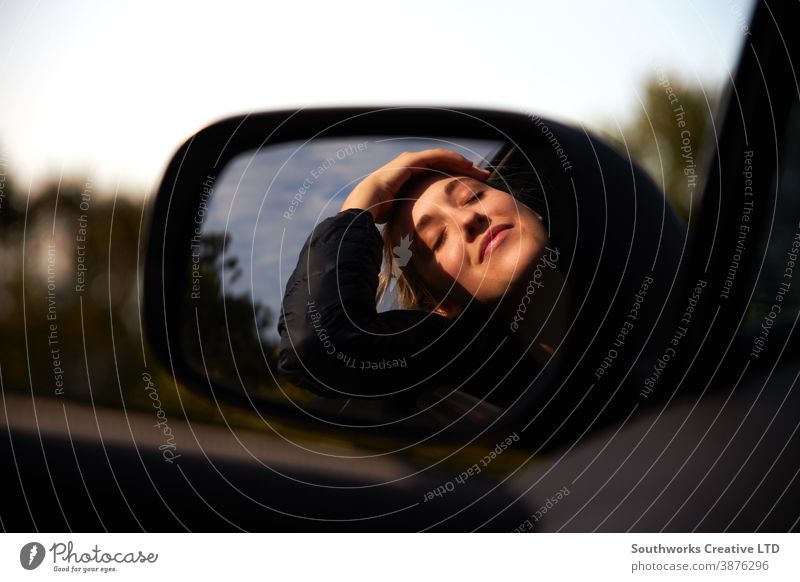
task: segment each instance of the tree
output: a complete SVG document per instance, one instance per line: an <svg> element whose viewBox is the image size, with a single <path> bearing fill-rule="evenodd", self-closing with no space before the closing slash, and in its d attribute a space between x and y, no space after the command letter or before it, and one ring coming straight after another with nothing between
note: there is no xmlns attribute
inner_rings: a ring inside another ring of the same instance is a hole
<svg viewBox="0 0 800 582"><path fill-rule="evenodd" d="M693 202L696 207L705 176L700 171L704 166L705 157L716 138L714 130L713 117L720 93L717 88L709 89L701 85L691 85L660 71L645 82L641 97L641 108L631 122L619 128L608 127L604 133L623 153L628 152L632 158L642 166L663 189L667 198L680 215L688 219Z"/></svg>

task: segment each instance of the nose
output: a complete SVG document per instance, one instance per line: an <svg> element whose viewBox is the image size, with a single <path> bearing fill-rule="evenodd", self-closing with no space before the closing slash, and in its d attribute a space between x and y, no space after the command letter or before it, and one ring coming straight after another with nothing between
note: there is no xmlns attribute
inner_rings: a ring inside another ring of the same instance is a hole
<svg viewBox="0 0 800 582"><path fill-rule="evenodd" d="M488 217L477 209L471 207L461 209L458 217L459 223L464 232L465 237L468 242L472 241L482 234L488 224Z"/></svg>

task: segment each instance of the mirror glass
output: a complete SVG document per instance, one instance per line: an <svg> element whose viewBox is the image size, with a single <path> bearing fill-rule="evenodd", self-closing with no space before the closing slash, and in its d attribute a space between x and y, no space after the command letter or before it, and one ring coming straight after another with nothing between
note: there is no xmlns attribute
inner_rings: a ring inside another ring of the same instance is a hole
<svg viewBox="0 0 800 582"><path fill-rule="evenodd" d="M192 367L215 384L244 387L250 395L285 406L298 407L308 414L380 422L385 416L385 406L375 401L325 399L296 387L276 372L278 340L277 323L286 283L296 265L300 249L315 226L327 217L336 214L352 189L362 179L403 152L437 148L451 149L481 166L494 165L508 148L502 141L365 136L328 138L282 143L238 155L216 175L210 175L197 187L201 202L194 224L185 296L182 338L185 355ZM480 423L501 410L487 403L470 409ZM399 308L391 290L378 307L378 311ZM475 402L459 402L460 415ZM419 422L442 422L428 418Z"/></svg>

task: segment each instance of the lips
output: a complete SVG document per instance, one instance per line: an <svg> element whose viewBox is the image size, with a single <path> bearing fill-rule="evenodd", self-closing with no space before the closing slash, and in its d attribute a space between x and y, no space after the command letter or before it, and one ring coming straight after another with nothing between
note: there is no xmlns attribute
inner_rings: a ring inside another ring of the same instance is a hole
<svg viewBox="0 0 800 582"><path fill-rule="evenodd" d="M483 262L488 255L507 235L511 225L497 225L499 226L492 227L488 230L481 241L480 252L480 261Z"/></svg>

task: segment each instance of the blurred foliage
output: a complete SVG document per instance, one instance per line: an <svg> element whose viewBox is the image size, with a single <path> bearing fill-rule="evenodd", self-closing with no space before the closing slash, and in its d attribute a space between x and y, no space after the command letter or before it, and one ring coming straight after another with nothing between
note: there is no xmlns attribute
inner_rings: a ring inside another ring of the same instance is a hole
<svg viewBox="0 0 800 582"><path fill-rule="evenodd" d="M220 407L178 385L170 373L159 366L142 335L140 305L138 293L140 260L144 257L144 237L147 221L143 214L146 198L97 192L91 180L72 180L48 183L38 193L21 193L7 175L0 193L0 263L4 275L0 280L0 370L3 390L23 391L39 396L60 397L99 406L153 411L142 377L146 371L152 378L163 407L171 417L233 424L263 429L263 422L251 414L228 407Z"/></svg>
<svg viewBox="0 0 800 582"><path fill-rule="evenodd" d="M667 73L654 76L645 81L641 90L641 106L631 121L620 126L607 125L604 134L623 154L629 156L643 167L663 190L673 207L680 216L688 220L693 197L700 195L705 177L700 169L706 167L706 156L713 150L716 133L713 121L718 112L720 89L685 82L677 75ZM688 188L687 164L692 162L698 171L697 185L693 188ZM683 158L685 140L688 136L691 158ZM694 199L695 210L700 199Z"/></svg>
<svg viewBox="0 0 800 582"><path fill-rule="evenodd" d="M268 332L277 324L274 315L270 309L258 301L253 302L249 294L235 295L227 292L242 275L238 257L224 251L231 246L231 232L203 232L195 249L197 263L195 272L190 261L186 277L195 281L196 287L187 286L183 304L184 312L181 318L185 325L181 337L185 357L198 373L230 386L243 385L251 392L285 400L276 381L277 372L278 344ZM293 400L309 400L310 394L306 391L294 388L283 380L280 386L292 391Z"/></svg>

